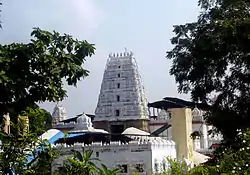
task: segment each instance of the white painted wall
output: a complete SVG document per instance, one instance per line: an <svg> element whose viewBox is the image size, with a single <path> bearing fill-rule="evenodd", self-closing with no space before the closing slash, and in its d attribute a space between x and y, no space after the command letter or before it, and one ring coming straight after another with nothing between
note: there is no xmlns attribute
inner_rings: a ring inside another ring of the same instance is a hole
<svg viewBox="0 0 250 175"><path fill-rule="evenodd" d="M162 171L163 167L162 163L165 158L168 157L176 158L176 152L175 145L173 141L169 141L158 138L151 138L150 141L133 141L128 144L122 144L119 142L111 142L109 146L101 143L94 143L90 145L75 144L72 148L64 145L56 145L56 148L59 149L65 153L70 152L71 149L74 149L80 151L83 145L86 150L93 150L93 157L101 159L101 163L105 164L109 168L114 168L120 165L124 165L127 166L127 172L120 174L125 175L130 174L135 171L135 166L140 166L144 168L144 172L140 174L152 174L152 170L155 170L153 166L157 160L158 164L158 168L159 167L158 171ZM58 166L58 164L62 164L65 158L65 154L59 158L53 162L53 172ZM68 156L72 156L70 153ZM98 162L97 165L101 165Z"/></svg>
<svg viewBox="0 0 250 175"><path fill-rule="evenodd" d="M167 143L170 145L168 146L164 144L158 144L152 145L152 169L153 173L163 172L167 170L169 166L169 164L167 160L167 157L174 159L177 158L177 154L175 144L173 141L168 141L171 143Z"/></svg>

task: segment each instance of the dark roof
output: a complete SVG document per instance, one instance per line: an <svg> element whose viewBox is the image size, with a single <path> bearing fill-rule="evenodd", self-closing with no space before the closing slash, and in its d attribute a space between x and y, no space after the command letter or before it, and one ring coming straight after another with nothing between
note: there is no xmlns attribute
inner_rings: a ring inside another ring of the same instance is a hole
<svg viewBox="0 0 250 175"><path fill-rule="evenodd" d="M56 143L66 143L70 144L77 143L83 143L90 144L92 142L104 142L108 141L109 137L109 134L96 132L97 133L89 132L82 132L78 133L70 133L66 134L64 138L61 138L56 141Z"/></svg>
<svg viewBox="0 0 250 175"><path fill-rule="evenodd" d="M81 114L79 114L75 117L70 118L65 120L59 121L61 122L68 123L72 122L76 122L78 117L82 115L83 114L84 114L84 113ZM96 116L91 114L86 114L86 115L92 119L93 121L93 118Z"/></svg>
<svg viewBox="0 0 250 175"><path fill-rule="evenodd" d="M164 100L157 101L152 103L148 103L148 107L160 108L161 109L167 109L165 110L172 108L182 108L187 107L192 108L192 109L196 107L203 110L208 110L211 106L207 104L203 103L199 103L188 101L182 99L171 97L166 97L162 99Z"/></svg>

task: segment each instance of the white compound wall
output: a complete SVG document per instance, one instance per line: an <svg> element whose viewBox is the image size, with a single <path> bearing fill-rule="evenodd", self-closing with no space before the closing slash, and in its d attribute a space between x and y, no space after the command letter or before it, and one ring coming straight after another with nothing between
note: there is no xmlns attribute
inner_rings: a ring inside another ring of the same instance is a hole
<svg viewBox="0 0 250 175"><path fill-rule="evenodd" d="M137 141L133 141L127 144L122 144L119 142L112 142L107 145L100 143L94 143L91 145L75 144L74 146L60 145L56 145L56 148L61 150L61 151L66 154L55 160L52 166L54 171L58 166L62 164L65 159L65 156L69 157L73 155L70 154L70 150L73 149L81 151L83 146L87 150L93 150L93 154L92 157L100 159L101 162L95 162L99 167L101 163L105 164L108 168L113 168L120 167L123 171L122 175L128 175L132 173L137 171L141 174L152 174L152 171L162 172L161 171L168 167L166 157L176 158L176 153L175 144L173 141L169 141L158 138L151 138L150 141L143 141L141 140Z"/></svg>

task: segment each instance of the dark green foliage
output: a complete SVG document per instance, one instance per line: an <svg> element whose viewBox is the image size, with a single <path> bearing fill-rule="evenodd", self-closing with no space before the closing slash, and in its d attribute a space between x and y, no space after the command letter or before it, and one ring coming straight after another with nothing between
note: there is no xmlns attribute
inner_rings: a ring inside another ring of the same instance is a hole
<svg viewBox="0 0 250 175"><path fill-rule="evenodd" d="M39 151L33 151L33 154L36 158L33 162L29 164L27 170L25 171L25 175L50 175L52 174L51 169L52 171L52 163L60 154L60 152L52 148L51 145L46 144L46 141L44 141L38 146L43 148Z"/></svg>
<svg viewBox="0 0 250 175"><path fill-rule="evenodd" d="M237 135L235 139L235 143L233 143L238 145L230 145L232 146L226 148L221 152L219 152L218 158L216 163L218 171L222 173L233 174L250 174L250 164L249 166L250 160L250 129L248 129L243 131L239 130ZM237 150L234 148L238 148Z"/></svg>
<svg viewBox="0 0 250 175"><path fill-rule="evenodd" d="M51 147L39 142L38 137L45 130L51 128L51 117L49 113L36 105L37 102L52 101L59 101L66 97L66 91L63 87L63 80L65 79L68 85L76 85L79 80L87 76L89 72L82 67L86 57L93 55L95 50L94 46L86 41L79 41L68 35L61 35L56 32L52 33L35 28L32 33L33 38L30 43L25 44L21 43L14 43L7 45L0 45L0 120L2 120L3 114L10 112L12 123L11 134L7 135L0 131L0 139L2 143L0 155L0 170L1 174L9 173L13 168L17 174L50 174L50 168L52 160L58 155ZM30 133L23 135L17 134L17 118L18 114L28 115L30 122ZM25 168L27 154L28 155L33 152L35 148L43 146L42 150L38 152L34 152L37 158L31 165Z"/></svg>
<svg viewBox="0 0 250 175"><path fill-rule="evenodd" d="M79 41L73 38L69 35L61 35L56 32L51 33L47 31L44 31L36 27L31 34L32 38L30 43L25 44L21 43L14 43L7 45L0 45L0 87L1 91L0 96L0 117L4 113L10 112L11 116L16 116L26 109L28 107L32 106L38 102L53 101L51 102L59 101L66 97L66 91L63 87L63 79L65 79L68 85L72 85L76 86L77 82L82 78L88 76L89 72L82 67L83 63L85 62L85 58L93 55L95 50L94 46L86 41Z"/></svg>
<svg viewBox="0 0 250 175"><path fill-rule="evenodd" d="M173 60L173 64L169 73L175 76L179 91L184 93L191 92L193 101L199 101L213 104L212 109L207 115L207 121L215 126L224 136L225 140L229 145L233 142L239 128L246 128L250 127L250 49L250 2L245 0L200 0L199 4L201 8L201 14L196 22L179 25L174 27L174 32L176 36L171 39L172 44L176 46L171 51L167 52L167 58ZM211 99L213 95L217 95L216 101L212 103Z"/></svg>
<svg viewBox="0 0 250 175"><path fill-rule="evenodd" d="M67 158L64 162L63 166L61 167L59 167L59 169L57 173L61 175L76 175L74 174L81 175L114 175L118 174L120 170L116 168L114 169L109 169L103 164L102 163L100 168L99 166L98 168L97 163L100 163L100 160L96 158L92 158L93 151L89 150L84 150L84 148L82 148L82 153L78 151L74 150L73 150L70 152L74 155L73 156L72 158Z"/></svg>
<svg viewBox="0 0 250 175"><path fill-rule="evenodd" d="M99 175L116 175L121 171L117 168L113 169L109 169L105 166L107 165L101 164L101 169L99 171Z"/></svg>
<svg viewBox="0 0 250 175"><path fill-rule="evenodd" d="M34 108L28 107L23 113L24 116L28 116L29 118L29 129L31 133L36 133L38 137L46 131L52 128L52 121L51 114L47 111L43 109L42 109L37 106L37 107Z"/></svg>
<svg viewBox="0 0 250 175"><path fill-rule="evenodd" d="M5 174L9 172L12 168L13 169L20 174L24 174L25 170L24 171L24 166L27 162L26 157L28 154L28 152L32 151L32 148L33 144L37 141L37 137L34 137L34 135L30 134L26 136L16 135L12 135L14 134L7 135L1 132L0 133L0 139L2 143L0 147L1 150L0 155L0 170L1 174Z"/></svg>
<svg viewBox="0 0 250 175"><path fill-rule="evenodd" d="M47 175L51 174L51 164L54 159L59 156L59 152L55 150L49 145L46 142L46 140L42 141L38 139L37 134L28 133L27 135L12 135L14 134L7 135L1 132L0 133L0 139L2 143L0 147L1 150L0 155L0 173L5 174L10 173L11 170L18 174L23 174L30 175L34 174L39 175ZM27 159L28 155L33 155L36 159L32 162L28 164ZM37 148L41 148L38 152Z"/></svg>
<svg viewBox="0 0 250 175"><path fill-rule="evenodd" d="M99 162L99 160L95 158L91 158L93 151L85 151L83 147L82 149L82 153L78 151L74 150L72 150L73 156L72 158L67 158L62 167L60 167L58 173L64 175L76 175L74 174L83 175L92 175L97 174L99 173L99 169L96 165L97 162Z"/></svg>

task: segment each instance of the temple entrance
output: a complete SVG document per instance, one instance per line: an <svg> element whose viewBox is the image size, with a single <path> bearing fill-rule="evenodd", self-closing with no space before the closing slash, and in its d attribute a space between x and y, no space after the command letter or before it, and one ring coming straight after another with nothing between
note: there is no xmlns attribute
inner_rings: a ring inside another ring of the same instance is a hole
<svg viewBox="0 0 250 175"><path fill-rule="evenodd" d="M117 141L121 140L121 136L122 138L121 134L124 130L125 126L122 124L114 124L110 125L111 140L113 141Z"/></svg>
<svg viewBox="0 0 250 175"><path fill-rule="evenodd" d="M110 126L110 130L111 134L116 134L114 135L118 134L121 134L124 130L125 128L123 124L116 124L118 125L114 124Z"/></svg>

